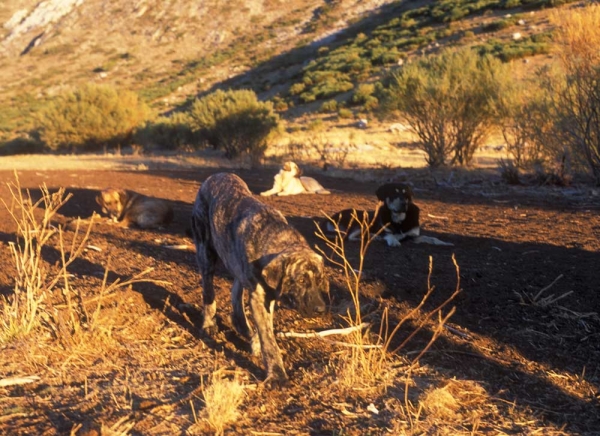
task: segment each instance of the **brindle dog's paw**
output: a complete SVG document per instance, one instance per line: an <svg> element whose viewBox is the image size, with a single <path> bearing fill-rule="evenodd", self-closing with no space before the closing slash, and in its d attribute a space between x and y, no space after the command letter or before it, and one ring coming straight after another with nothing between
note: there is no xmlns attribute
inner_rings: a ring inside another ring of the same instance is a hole
<svg viewBox="0 0 600 436"><path fill-rule="evenodd" d="M290 382L283 368L274 368L268 375L264 382L265 387L271 389L280 388L285 386Z"/></svg>
<svg viewBox="0 0 600 436"><path fill-rule="evenodd" d="M215 322L214 324L204 325L202 326L202 330L203 334L213 337L217 335L219 330L218 331L218 327Z"/></svg>

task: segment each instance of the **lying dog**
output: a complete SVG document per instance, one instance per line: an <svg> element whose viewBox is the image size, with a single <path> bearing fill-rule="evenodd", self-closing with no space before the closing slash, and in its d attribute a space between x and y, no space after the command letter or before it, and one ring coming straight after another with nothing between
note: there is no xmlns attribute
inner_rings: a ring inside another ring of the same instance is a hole
<svg viewBox="0 0 600 436"><path fill-rule="evenodd" d="M380 203L375 211L357 211L353 209L346 209L334 214L331 219L321 223L321 228L325 234L335 232L335 222L346 240L358 240L361 236L361 222L365 222L371 235L377 235L385 240L389 246L400 246L402 240L409 238L416 243L427 243L435 245L454 245L442 241L434 237L420 235L420 228L419 219L420 209L413 202L414 195L412 189L409 185L400 183L389 183L381 186L376 190L376 195Z"/></svg>
<svg viewBox="0 0 600 436"><path fill-rule="evenodd" d="M213 279L217 258L221 260L234 279L231 294L233 308L232 323L237 332L251 342L254 355L261 352L267 371L267 384L285 382L287 377L273 330L273 312L276 299L286 299L305 316L310 317L325 313L326 306L321 293L328 292L329 284L325 275L323 258L314 252L300 233L289 225L283 215L277 210L255 199L245 183L235 174L220 173L207 178L199 190L192 212L192 233L197 252L197 259L202 279L204 309L203 330L212 334L217 328L215 321L216 306ZM248 324L243 305L244 288L249 291L250 311L257 333L252 332Z"/></svg>
<svg viewBox="0 0 600 436"><path fill-rule="evenodd" d="M174 219L174 213L172 208L166 201L145 196L131 191L110 188L101 191L96 198L96 202L102 207L102 211L115 221L119 223L120 226L127 227L134 225L144 229L151 228L155 228L168 225Z"/></svg>
<svg viewBox="0 0 600 436"><path fill-rule="evenodd" d="M268 196L275 195L282 196L302 194L314 194L330 194L330 192L321 186L314 178L302 176L302 170L293 162L286 162L283 166L279 173L274 176L274 185L272 189L260 193L261 196Z"/></svg>

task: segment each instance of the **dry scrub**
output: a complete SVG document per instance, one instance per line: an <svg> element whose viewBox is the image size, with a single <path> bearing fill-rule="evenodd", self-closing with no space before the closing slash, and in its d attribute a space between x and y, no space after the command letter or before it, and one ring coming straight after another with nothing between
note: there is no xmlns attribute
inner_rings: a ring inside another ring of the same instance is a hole
<svg viewBox="0 0 600 436"><path fill-rule="evenodd" d="M52 194L45 185L40 187L40 199L34 202L30 190L22 190L17 174L14 182L7 185L11 194L11 204L4 203L17 228L17 241L9 244L16 270L14 293L0 300L0 345L34 342L36 349L49 339L49 350L56 348L65 364L71 360L84 361L121 347L113 336L112 327L113 323L102 310L105 300L118 290L140 281L156 281L144 278L152 269L148 269L128 280L108 283L109 260L97 296L87 299L77 286L72 286L69 268L89 245L88 240L96 215L87 222L87 228L81 230L83 220L77 219L74 232L68 242L62 227L53 223L56 213L71 198L62 187ZM44 259L43 252L56 249L60 260L53 266Z"/></svg>
<svg viewBox="0 0 600 436"><path fill-rule="evenodd" d="M222 435L226 427L237 420L240 416L239 408L244 399L244 385L242 384L240 374L236 372L229 376L221 371L215 371L211 377L210 384L203 389L204 408L202 411L202 416L214 431L216 435ZM200 424L196 421L196 425Z"/></svg>
<svg viewBox="0 0 600 436"><path fill-rule="evenodd" d="M336 221L327 215L328 220L332 223L335 235L333 239L328 239L318 225L317 236L324 241L331 254L319 250L328 260L342 269L346 288L350 295L353 307L347 310L345 320L352 327L358 327L349 334L349 343L344 343L350 350L340 355L338 376L340 384L347 389L366 389L382 393L391 385L398 374L392 361L398 357L398 353L425 327L430 328L433 333L428 343L404 369L408 372L417 365L419 359L431 346L444 329L445 324L454 312L455 308L450 309L447 313L443 313L444 308L460 293L460 273L458 265L453 257L457 275L457 283L455 292L439 306L422 316L422 308L435 289L430 283L433 261L430 259L427 291L419 304L397 322L395 326L391 326L387 306L379 316L379 332L372 336L369 331L362 333L363 317L361 310L361 282L365 257L370 245L386 228L382 228L377 234L372 234L368 231L374 223L370 222L366 213L360 214L355 210L351 220L357 223L360 228L359 251L359 260L356 268L351 264L346 254L345 233ZM398 331L410 321L414 323L414 329L400 344L396 344ZM432 325L431 321L437 318Z"/></svg>

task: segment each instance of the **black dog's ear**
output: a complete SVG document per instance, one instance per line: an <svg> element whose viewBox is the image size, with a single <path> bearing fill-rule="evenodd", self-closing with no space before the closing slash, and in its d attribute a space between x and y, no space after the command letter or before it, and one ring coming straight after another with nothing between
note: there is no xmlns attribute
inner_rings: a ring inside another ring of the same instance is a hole
<svg viewBox="0 0 600 436"><path fill-rule="evenodd" d="M375 193L378 199L379 200L385 202L386 198L389 198L392 187L392 185L388 184L384 184L377 189Z"/></svg>

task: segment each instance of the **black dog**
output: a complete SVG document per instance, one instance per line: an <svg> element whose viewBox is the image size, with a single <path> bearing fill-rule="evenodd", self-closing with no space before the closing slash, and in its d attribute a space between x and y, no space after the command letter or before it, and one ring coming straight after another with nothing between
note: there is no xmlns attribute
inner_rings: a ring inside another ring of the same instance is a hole
<svg viewBox="0 0 600 436"><path fill-rule="evenodd" d="M197 261L202 275L204 310L203 330L212 333L217 327L214 319L216 308L213 280L216 262L219 258L234 278L231 294L233 309L232 321L237 332L251 341L253 353L262 355L267 371L266 383L283 383L287 378L273 329L273 314L275 302L281 297L289 300L305 317L323 314L327 308L321 292L328 292L329 284L326 277L323 258L312 250L302 235L288 224L283 215L277 210L255 199L245 183L235 174L220 173L207 178L199 190L192 212L192 233L197 251ZM250 312L258 334L252 332L247 321L243 305L244 288L249 291Z"/></svg>
<svg viewBox="0 0 600 436"><path fill-rule="evenodd" d="M427 243L437 245L453 245L432 237L420 235L420 224L419 219L420 209L413 202L414 195L412 189L408 184L398 183L389 183L381 186L376 190L376 195L380 203L378 208L374 211L357 211L353 209L346 209L336 213L327 221L320 226L324 233L330 233L335 231L334 221L347 240L359 240L361 236L361 226L359 221L366 217L369 228L369 233L373 235L377 234L385 240L389 246L401 246L400 241L409 238L417 243Z"/></svg>

